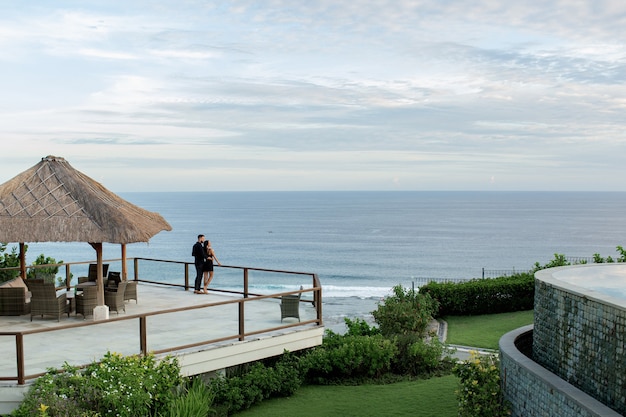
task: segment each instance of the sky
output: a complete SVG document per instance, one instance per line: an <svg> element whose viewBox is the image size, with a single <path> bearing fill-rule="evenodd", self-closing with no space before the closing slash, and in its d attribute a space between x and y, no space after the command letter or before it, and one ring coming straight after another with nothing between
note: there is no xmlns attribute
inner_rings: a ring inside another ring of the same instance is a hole
<svg viewBox="0 0 626 417"><path fill-rule="evenodd" d="M113 191L388 190L626 191L626 2L619 0L528 0L521 2L486 0L369 0L245 0L239 1L145 0L32 0L25 2L2 0L0 6L0 183L4 183L49 155L64 157L71 165Z"/></svg>

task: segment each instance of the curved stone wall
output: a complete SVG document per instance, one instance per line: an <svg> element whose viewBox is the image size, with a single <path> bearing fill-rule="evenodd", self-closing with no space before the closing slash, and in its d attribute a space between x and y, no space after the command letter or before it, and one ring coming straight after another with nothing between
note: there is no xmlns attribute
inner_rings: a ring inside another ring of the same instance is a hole
<svg viewBox="0 0 626 417"><path fill-rule="evenodd" d="M523 352L532 346L533 326L529 325L515 330L503 336L500 340L500 361L502 385L505 398L510 402L513 417L557 416L562 417L617 417L621 415L565 381L535 362Z"/></svg>
<svg viewBox="0 0 626 417"><path fill-rule="evenodd" d="M532 338L525 341L521 338L517 345L532 345L532 360L521 354L513 341L501 340L502 374L506 397L516 404L515 410L525 410L513 414L521 416L548 415L626 415L626 360L625 356L626 310L626 264L592 264L555 268L539 271L535 275L534 328L525 330L532 333ZM589 399L594 399L610 408L599 414L588 409ZM566 385L549 383L540 368ZM544 410L545 404L552 404L555 408ZM568 406L572 401L579 403L572 408ZM512 345L517 354L511 354ZM541 395L542 390L547 390L548 394ZM509 334L505 337L522 337ZM530 367L531 362L538 368Z"/></svg>

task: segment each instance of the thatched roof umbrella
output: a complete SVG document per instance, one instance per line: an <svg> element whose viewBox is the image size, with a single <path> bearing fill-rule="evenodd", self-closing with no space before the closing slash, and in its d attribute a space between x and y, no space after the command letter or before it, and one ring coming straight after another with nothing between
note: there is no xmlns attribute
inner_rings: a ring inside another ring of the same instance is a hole
<svg viewBox="0 0 626 417"><path fill-rule="evenodd" d="M102 242L122 244L122 257L125 258L125 245L129 243L146 242L153 236L163 230L171 231L171 227L158 213L150 212L130 203L114 194L99 183L76 170L62 157L47 156L34 166L6 182L0 185L0 242L19 242L22 276L25 277L25 263L24 242L87 242L96 250L98 266L98 305L104 305L102 266ZM126 263L124 258L121 266L124 270Z"/></svg>

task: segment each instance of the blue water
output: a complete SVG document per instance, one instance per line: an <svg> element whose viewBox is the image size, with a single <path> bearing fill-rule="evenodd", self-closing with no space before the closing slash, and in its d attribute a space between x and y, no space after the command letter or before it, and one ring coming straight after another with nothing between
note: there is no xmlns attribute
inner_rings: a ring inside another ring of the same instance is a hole
<svg viewBox="0 0 626 417"><path fill-rule="evenodd" d="M617 258L616 245L625 245L626 217L626 193L586 192L208 192L186 193L120 193L121 197L148 210L159 212L173 227L172 232L161 232L147 243L127 245L127 256L191 261L191 247L200 232L209 238L222 264L317 273L323 285L325 297L350 297L380 299L396 284L409 285L421 278L465 278L480 277L483 269L528 271L535 262L546 263L558 253L570 256L591 257L594 253ZM40 253L68 262L95 259L95 253L87 243L29 244L28 263ZM228 286L233 274L218 267L214 285ZM104 245L104 258L120 258L119 245ZM278 287L291 285L276 281ZM162 275L155 271L153 279Z"/></svg>

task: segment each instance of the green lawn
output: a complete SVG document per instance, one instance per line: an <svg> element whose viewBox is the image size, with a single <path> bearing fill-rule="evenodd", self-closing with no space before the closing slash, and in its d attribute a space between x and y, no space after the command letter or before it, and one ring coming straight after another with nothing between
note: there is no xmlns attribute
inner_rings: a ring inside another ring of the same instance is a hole
<svg viewBox="0 0 626 417"><path fill-rule="evenodd" d="M236 416L248 417L301 416L305 417L332 416L398 416L413 415L423 417L450 417L459 415L455 391L458 387L458 379L452 375L424 380L408 381L385 385L333 386L302 386L292 397L267 400ZM448 336L447 343L468 346L497 349L500 337L511 330L533 323L533 311L518 312L476 316L451 316L443 318L448 322Z"/></svg>
<svg viewBox="0 0 626 417"><path fill-rule="evenodd" d="M383 416L403 416L410 415L424 417L456 417L458 413L455 391L458 387L458 379L454 376L435 377L427 380L408 381L385 385L335 386L302 386L292 397L267 400L246 411L237 414L238 417L271 417L290 416L309 417L340 416L344 417Z"/></svg>
<svg viewBox="0 0 626 417"><path fill-rule="evenodd" d="M465 346L478 347L490 349L498 349L498 343L501 336L514 329L533 323L533 310L528 311L474 316L448 316L443 318L448 324L448 330L446 343Z"/></svg>

